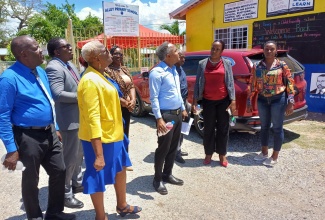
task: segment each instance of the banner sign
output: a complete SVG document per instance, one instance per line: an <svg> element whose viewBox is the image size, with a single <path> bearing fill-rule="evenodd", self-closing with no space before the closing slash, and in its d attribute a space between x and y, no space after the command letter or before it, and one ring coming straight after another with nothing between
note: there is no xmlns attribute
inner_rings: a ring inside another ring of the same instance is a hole
<svg viewBox="0 0 325 220"><path fill-rule="evenodd" d="M303 11L310 11L314 10L314 0L268 0L267 9L267 16L275 16L283 14L291 13L295 13Z"/></svg>
<svg viewBox="0 0 325 220"><path fill-rule="evenodd" d="M103 11L104 31L105 35L112 36L139 36L139 6L126 4L107 2L103 2Z"/></svg>
<svg viewBox="0 0 325 220"><path fill-rule="evenodd" d="M257 18L258 12L258 0L244 0L236 2L230 3L224 5L224 23L250 19Z"/></svg>

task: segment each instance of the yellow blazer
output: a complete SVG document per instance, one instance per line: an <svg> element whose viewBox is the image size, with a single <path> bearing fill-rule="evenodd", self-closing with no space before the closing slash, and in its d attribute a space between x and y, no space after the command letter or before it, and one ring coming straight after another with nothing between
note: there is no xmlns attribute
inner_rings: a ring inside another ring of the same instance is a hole
<svg viewBox="0 0 325 220"><path fill-rule="evenodd" d="M124 135L123 132L123 123L120 102L117 90L115 88L103 75L93 68L89 66L85 71L78 86L77 94L80 118L79 137L82 140L89 141L92 139L100 137L103 143L110 143L123 140Z"/></svg>

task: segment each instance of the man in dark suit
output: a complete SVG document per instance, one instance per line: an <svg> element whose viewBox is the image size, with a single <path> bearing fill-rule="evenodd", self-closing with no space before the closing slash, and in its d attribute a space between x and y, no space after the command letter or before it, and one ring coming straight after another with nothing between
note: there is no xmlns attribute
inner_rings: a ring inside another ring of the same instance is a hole
<svg viewBox="0 0 325 220"><path fill-rule="evenodd" d="M81 142L78 137L79 121L79 115L77 95L77 88L80 78L78 70L70 61L73 57L72 47L65 39L59 38L54 38L49 41L47 46L48 52L52 59L48 64L46 68L46 72L50 82L51 89L55 103L55 105L57 120L62 137L64 161L66 166L65 191L65 206L71 208L81 208L85 205L82 202L75 198L73 193L81 192L83 189L81 185L82 175L81 168L83 156L83 150L81 144Z"/></svg>
<svg viewBox="0 0 325 220"><path fill-rule="evenodd" d="M10 170L15 170L18 159L23 163L26 168L22 175L22 196L28 220L43 219L43 215L39 205L39 191L38 186L40 165L44 168L49 176L48 197L48 206L46 211L45 220L75 219L75 215L63 213L64 205L64 188L65 168L62 151L62 146L60 142L54 126L55 122L55 116L54 105L47 76L44 70L40 66L43 61L42 51L35 39L28 36L20 36L13 39L11 45L11 50L17 61L0 76L0 138L3 142L7 151L6 157L3 165Z"/></svg>

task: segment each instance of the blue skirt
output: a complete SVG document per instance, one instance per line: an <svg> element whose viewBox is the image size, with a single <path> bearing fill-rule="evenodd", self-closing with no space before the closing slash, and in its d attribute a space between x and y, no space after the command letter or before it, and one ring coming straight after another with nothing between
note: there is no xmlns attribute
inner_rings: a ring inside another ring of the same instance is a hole
<svg viewBox="0 0 325 220"><path fill-rule="evenodd" d="M102 144L103 148L103 152L105 161L105 167L101 170L97 172L93 165L95 161L95 154L91 142L86 141L82 140L82 144L84 153L84 159L86 167L85 173L84 174L82 184L84 188L83 194L92 194L98 192L105 192L106 188L105 187L106 185L115 183L115 177L117 173L122 171L124 166L132 166L129 156L125 148L128 146L128 140L125 136L124 141L105 144L105 143Z"/></svg>

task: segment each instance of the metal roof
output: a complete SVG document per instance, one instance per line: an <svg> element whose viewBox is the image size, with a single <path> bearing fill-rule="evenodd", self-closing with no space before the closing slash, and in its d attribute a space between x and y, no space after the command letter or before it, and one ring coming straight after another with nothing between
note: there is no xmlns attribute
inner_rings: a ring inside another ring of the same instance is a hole
<svg viewBox="0 0 325 220"><path fill-rule="evenodd" d="M186 20L186 15L187 11L194 7L198 4L205 0L191 0L189 1L180 7L176 9L170 13L169 12L170 18L182 20Z"/></svg>

